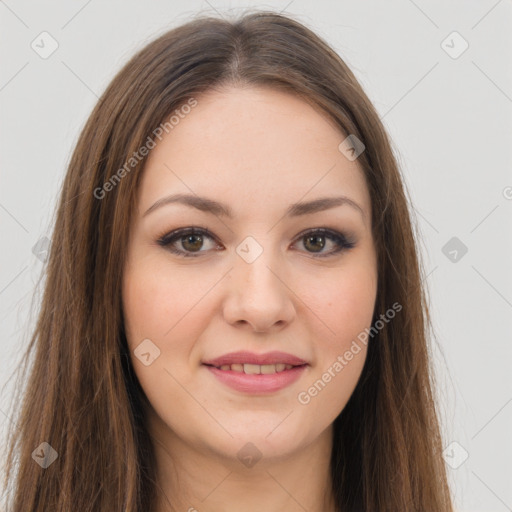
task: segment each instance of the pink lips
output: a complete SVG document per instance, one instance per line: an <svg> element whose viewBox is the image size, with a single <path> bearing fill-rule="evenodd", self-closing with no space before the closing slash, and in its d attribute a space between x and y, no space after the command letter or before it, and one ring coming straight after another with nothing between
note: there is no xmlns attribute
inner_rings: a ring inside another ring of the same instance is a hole
<svg viewBox="0 0 512 512"><path fill-rule="evenodd" d="M260 365L271 364L276 364L281 363L297 366L305 364L308 362L298 357L287 353L276 351L270 352L263 354L257 354L245 351L240 351L223 355L214 359L203 361L203 364L219 367L223 365L240 364L245 364L243 363Z"/></svg>
<svg viewBox="0 0 512 512"><path fill-rule="evenodd" d="M299 378L309 365L306 361L296 356L282 352L275 351L262 354L257 354L249 352L236 352L228 354L209 360L203 362L207 369L224 384L238 391L246 393L269 393L281 390L294 382ZM284 364L293 366L292 368L269 374L247 374L242 371L222 370L219 367L233 364L270 365Z"/></svg>

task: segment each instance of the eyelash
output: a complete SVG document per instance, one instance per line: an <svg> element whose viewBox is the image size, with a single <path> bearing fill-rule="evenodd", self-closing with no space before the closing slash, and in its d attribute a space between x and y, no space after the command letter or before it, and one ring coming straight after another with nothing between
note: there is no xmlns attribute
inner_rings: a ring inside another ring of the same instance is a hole
<svg viewBox="0 0 512 512"><path fill-rule="evenodd" d="M157 239L157 243L171 252L182 257L196 257L200 256L202 252L208 251L199 251L195 253L188 253L177 249L173 246L179 239L188 235L196 235L207 236L215 241L216 237L206 228L200 227L190 227L179 229L162 235ZM356 244L343 234L336 231L323 228L316 228L300 234L297 238L298 241L309 236L320 234L334 241L338 248L326 254L322 254L308 253L318 258L325 258L353 248Z"/></svg>

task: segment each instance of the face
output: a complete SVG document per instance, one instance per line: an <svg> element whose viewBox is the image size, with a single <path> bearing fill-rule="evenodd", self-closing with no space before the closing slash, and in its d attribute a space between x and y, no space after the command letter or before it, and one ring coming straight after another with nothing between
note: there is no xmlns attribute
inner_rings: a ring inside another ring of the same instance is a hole
<svg viewBox="0 0 512 512"><path fill-rule="evenodd" d="M363 174L356 160L351 162L337 148L346 137L328 118L296 96L266 88L232 89L197 96L197 105L172 128L150 152L139 190L123 276L123 309L128 343L135 373L152 407L148 414L149 426L176 444L189 445L213 456L235 458L252 443L263 457L284 457L309 445L326 432L347 403L359 379L366 356L366 345L359 343L359 351L354 350L354 339L371 324L377 289L376 255L371 233L371 203ZM315 208L314 200L343 197L348 199ZM191 197L189 204L164 199L179 194Z"/></svg>

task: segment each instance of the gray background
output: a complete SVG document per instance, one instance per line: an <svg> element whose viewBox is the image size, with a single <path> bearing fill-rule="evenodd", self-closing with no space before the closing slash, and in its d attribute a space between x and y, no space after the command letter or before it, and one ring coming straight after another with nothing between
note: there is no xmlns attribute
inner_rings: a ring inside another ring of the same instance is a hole
<svg viewBox="0 0 512 512"><path fill-rule="evenodd" d="M2 347L0 365L0 435L9 422L9 399L13 384L6 382L28 339L27 332L35 321L28 316L34 285L44 263L31 250L42 237L51 237L50 216L77 136L97 98L123 63L149 40L200 11L218 15L238 12L247 6L292 13L332 44L353 70L379 112L391 136L413 202L417 219L437 339L433 352L441 394L445 457L458 511L512 511L512 381L510 377L512 306L512 174L511 170L512 78L512 6L510 0L469 1L459 2L407 0L351 2L285 0L267 3L208 1L57 1L47 2L0 0L1 33L0 104L1 108L0 225L0 308ZM32 42L49 50L50 38L41 43L42 31L47 31L59 46L53 54L44 59L31 46ZM465 39L470 46L460 56Z"/></svg>

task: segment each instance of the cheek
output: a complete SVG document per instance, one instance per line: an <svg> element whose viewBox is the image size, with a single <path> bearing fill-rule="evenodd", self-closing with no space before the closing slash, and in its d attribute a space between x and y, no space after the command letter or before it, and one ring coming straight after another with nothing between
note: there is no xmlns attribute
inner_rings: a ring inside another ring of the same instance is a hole
<svg viewBox="0 0 512 512"><path fill-rule="evenodd" d="M189 387L199 365L199 360L195 350L197 340L210 322L212 313L208 301L208 293L218 279L218 275L196 275L192 280L190 272L171 271L168 265L154 257L141 257L125 274L123 285L123 303L127 341L134 370L143 389L152 404L165 403L172 394L179 403L183 393L178 382ZM137 354L146 353L147 349L157 355L147 367Z"/></svg>
<svg viewBox="0 0 512 512"><path fill-rule="evenodd" d="M191 403L179 383L184 383L188 387L187 381L194 370L195 361L189 357L200 331L203 327L198 320L201 315L206 315L199 300L211 286L195 286L178 272L171 272L154 258L141 258L125 275L123 282L123 307L127 340L134 371L150 403L163 415L169 414L168 404L170 395L178 408L184 410ZM138 354L150 352L151 363L146 366ZM170 416L169 425L174 420ZM138 348L144 346L144 352ZM194 415L201 412L194 410Z"/></svg>
<svg viewBox="0 0 512 512"><path fill-rule="evenodd" d="M129 271L125 276L123 287L123 306L125 314L125 322L128 335L133 342L140 338L154 338L161 341L175 335L182 325L187 323L189 314L199 299L207 290L207 286L199 286L197 282L191 283L190 278L185 279L180 272L171 272L153 259L138 265L136 270ZM201 288L205 288L204 293Z"/></svg>
<svg viewBox="0 0 512 512"><path fill-rule="evenodd" d="M335 343L342 346L356 338L358 334L366 328L370 326L372 319L375 305L376 293L376 288L367 280L348 279L339 284L338 288L335 292L336 296L331 307L329 319L333 325L333 329L336 333L335 338Z"/></svg>
<svg viewBox="0 0 512 512"><path fill-rule="evenodd" d="M376 276L371 266L356 266L348 267L333 280L323 284L322 289L318 288L309 298L311 306L325 327L320 329L326 336L318 334L312 337L316 342L317 365L301 394L298 398L299 403L312 414L317 414L330 422L339 414L350 398L360 377L367 355L367 330L371 327L376 297Z"/></svg>
<svg viewBox="0 0 512 512"><path fill-rule="evenodd" d="M369 327L372 321L375 305L377 289L376 277L370 266L354 265L341 271L327 280L322 280L316 289L310 286L310 292L308 296L308 306L314 311L325 328L321 329L322 334L327 333L327 336L321 336L325 341L324 352L332 354L346 348L364 329Z"/></svg>

